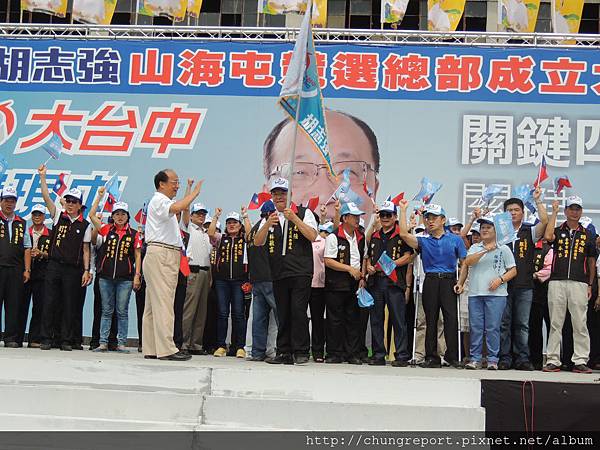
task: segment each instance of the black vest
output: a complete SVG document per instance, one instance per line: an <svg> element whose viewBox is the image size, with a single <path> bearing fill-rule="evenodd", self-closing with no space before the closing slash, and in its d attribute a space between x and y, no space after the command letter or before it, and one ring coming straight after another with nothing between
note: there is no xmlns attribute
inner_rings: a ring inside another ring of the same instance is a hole
<svg viewBox="0 0 600 450"><path fill-rule="evenodd" d="M254 245L254 238L260 227L261 221L253 226L249 234L247 245L248 264L249 276L251 282L255 282L272 281L271 269L270 269L268 249L267 251L267 245L259 246Z"/></svg>
<svg viewBox="0 0 600 450"><path fill-rule="evenodd" d="M514 289L514 288L533 289L534 255L535 245L532 236L532 227L528 225L522 225L517 235L518 239L512 243L508 244L513 252L517 270L517 276L509 282L509 288Z"/></svg>
<svg viewBox="0 0 600 450"><path fill-rule="evenodd" d="M268 234L266 243L273 280L279 280L291 277L307 277L312 278L313 274L313 257L312 242L305 237L291 221L288 221L288 230L286 246L286 255L282 257L283 245L283 230L280 224L276 224ZM299 206L297 214L300 220L304 220L306 212L306 208Z"/></svg>
<svg viewBox="0 0 600 450"><path fill-rule="evenodd" d="M37 257L35 258L32 257L31 270L31 279L34 280L41 279L45 278L46 269L48 261L48 258ZM44 226L43 234L39 237L36 248L39 250L48 254L51 241L50 237L50 233L48 229ZM29 232L32 244L33 244L33 227L30 227Z"/></svg>
<svg viewBox="0 0 600 450"><path fill-rule="evenodd" d="M244 255L245 239L242 237L231 237L223 234L216 254L215 273L216 279L225 280L247 280L247 269L244 263Z"/></svg>
<svg viewBox="0 0 600 450"><path fill-rule="evenodd" d="M382 229L373 234L370 242L368 255L372 266L376 266L377 262L385 249L388 256L395 260L400 258L406 253L413 253L412 249L399 237L399 226L395 225L392 233L388 239L384 248L384 241L382 237L383 231ZM378 272L373 276L369 277L368 285L373 286L375 281L375 277L385 277L390 285L396 286L402 289L406 289L406 275L408 264L395 268L398 281L394 282L382 272Z"/></svg>
<svg viewBox="0 0 600 450"><path fill-rule="evenodd" d="M587 254L589 246L595 246L594 238L590 232L583 228L581 223L572 237L569 228L565 222L559 227L555 228L554 233L555 239L553 243L553 262L552 267L551 280L569 280L588 283L589 279L587 271Z"/></svg>
<svg viewBox="0 0 600 450"><path fill-rule="evenodd" d="M550 245L544 242L541 247L535 247L534 252L534 262L533 264L534 268L534 272L540 271L543 267L545 258L551 248Z"/></svg>
<svg viewBox="0 0 600 450"><path fill-rule="evenodd" d="M325 273L325 289L333 291L350 291L356 288L358 282L349 273L331 269L326 266ZM351 261L350 244L346 237L342 226L340 226L336 233L338 244L338 251L335 260L343 264L350 265ZM357 229L356 233L360 260L360 268L362 268L364 255L364 237Z"/></svg>
<svg viewBox="0 0 600 450"><path fill-rule="evenodd" d="M89 225L89 222L81 217L72 222L70 218L65 213L61 213L59 220L53 228L51 234L50 255L50 259L57 262L74 266L83 267L83 241L85 232Z"/></svg>
<svg viewBox="0 0 600 450"><path fill-rule="evenodd" d="M10 224L12 233L9 240L9 225L3 214L0 213L0 267L24 267L24 238L26 231L25 227L26 225L25 221L17 215L15 215L11 225Z"/></svg>
<svg viewBox="0 0 600 450"><path fill-rule="evenodd" d="M104 241L99 251L101 256L99 267L97 268L98 276L105 279L126 280L132 280L135 273L135 244L137 232L128 226L127 227L124 235L120 238L116 231L115 227L111 226L108 233L104 238Z"/></svg>

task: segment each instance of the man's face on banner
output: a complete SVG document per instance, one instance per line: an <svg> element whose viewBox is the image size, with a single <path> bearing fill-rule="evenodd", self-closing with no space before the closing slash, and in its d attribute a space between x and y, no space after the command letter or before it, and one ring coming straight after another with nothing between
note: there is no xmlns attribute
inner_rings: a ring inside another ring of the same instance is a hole
<svg viewBox="0 0 600 450"><path fill-rule="evenodd" d="M322 158L313 147L303 131L298 130L294 175L291 188L293 201L297 204L307 205L309 199L319 195L319 204L327 203L327 217L334 217L335 212L334 207L335 202L331 197L341 181L341 175L345 168L350 168L351 189L362 198L361 208L365 211L367 224L374 209L372 201L364 190L363 185L365 180L375 202L378 185L374 150L365 133L352 119L338 112L326 111L326 117L331 158L337 179L329 174ZM268 175L263 191L268 189L269 179L279 176L288 176L295 131L294 123L290 121L283 128L273 143L270 163L265 160L265 171Z"/></svg>

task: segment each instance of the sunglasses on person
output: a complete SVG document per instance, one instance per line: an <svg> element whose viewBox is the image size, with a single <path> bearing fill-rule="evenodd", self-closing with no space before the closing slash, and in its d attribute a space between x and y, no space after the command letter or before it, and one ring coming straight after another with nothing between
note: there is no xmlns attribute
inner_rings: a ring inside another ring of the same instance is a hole
<svg viewBox="0 0 600 450"><path fill-rule="evenodd" d="M392 213L388 212L379 212L379 217L385 219L390 218L392 217Z"/></svg>
<svg viewBox="0 0 600 450"><path fill-rule="evenodd" d="M80 202L76 199L67 197L66 199L65 197L65 203L72 204L77 204Z"/></svg>

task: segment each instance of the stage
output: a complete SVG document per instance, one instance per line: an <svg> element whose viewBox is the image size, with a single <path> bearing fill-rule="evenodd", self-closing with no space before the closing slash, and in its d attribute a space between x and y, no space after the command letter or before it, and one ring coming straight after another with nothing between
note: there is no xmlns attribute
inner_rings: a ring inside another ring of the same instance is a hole
<svg viewBox="0 0 600 450"><path fill-rule="evenodd" d="M238 430L375 430L451 431L523 430L524 410L535 415L536 429L542 430L545 422L548 427L586 427L579 419L579 414L593 418L598 410L597 394L600 383L600 372L591 375L560 373L442 369L405 368L317 364L312 362L301 366L276 366L227 357L197 356L184 363L145 359L133 349L131 354L95 353L87 350L68 352L0 348L0 430L171 430L175 431ZM548 403L552 408L553 422L546 422ZM571 405L578 414L570 414Z"/></svg>

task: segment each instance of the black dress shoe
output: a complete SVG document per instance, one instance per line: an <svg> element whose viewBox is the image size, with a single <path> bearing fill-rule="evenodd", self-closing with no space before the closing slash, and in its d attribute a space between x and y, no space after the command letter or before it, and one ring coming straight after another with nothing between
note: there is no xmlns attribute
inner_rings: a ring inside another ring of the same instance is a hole
<svg viewBox="0 0 600 450"><path fill-rule="evenodd" d="M508 370L511 368L511 364L509 362L505 361L500 361L498 364L498 370Z"/></svg>
<svg viewBox="0 0 600 450"><path fill-rule="evenodd" d="M340 364L344 362L343 358L336 356L327 356L325 359L325 363L328 364Z"/></svg>
<svg viewBox="0 0 600 450"><path fill-rule="evenodd" d="M296 365L300 365L305 364L309 362L309 360L308 356L304 355L296 355L298 356L294 356L294 362Z"/></svg>
<svg viewBox="0 0 600 450"><path fill-rule="evenodd" d="M426 359L420 366L420 367L425 368L441 368L441 362L437 360L433 359Z"/></svg>
<svg viewBox="0 0 600 450"><path fill-rule="evenodd" d="M83 346L80 344L76 344L78 345L73 345L72 348L74 350L83 350Z"/></svg>
<svg viewBox="0 0 600 450"><path fill-rule="evenodd" d="M409 362L405 360L395 360L390 364L394 367L407 367L409 364Z"/></svg>
<svg viewBox="0 0 600 450"><path fill-rule="evenodd" d="M294 364L294 360L291 354L280 354L278 355L277 355L273 358L267 358L266 357L265 362L269 364L279 364L292 365Z"/></svg>
<svg viewBox="0 0 600 450"><path fill-rule="evenodd" d="M51 344L42 343L41 345L40 343L40 349L43 350L51 350L52 346Z"/></svg>
<svg viewBox="0 0 600 450"><path fill-rule="evenodd" d="M373 358L369 360L368 365L375 366L385 366L386 364L386 362L384 358Z"/></svg>
<svg viewBox="0 0 600 450"><path fill-rule="evenodd" d="M348 364L355 365L362 365L362 360L358 357L352 357L348 359Z"/></svg>
<svg viewBox="0 0 600 450"><path fill-rule="evenodd" d="M454 361L449 361L447 365L457 369L463 369L464 367L462 363L462 362L456 360Z"/></svg>
<svg viewBox="0 0 600 450"><path fill-rule="evenodd" d="M19 344L16 342L8 342L3 345L7 348L19 348Z"/></svg>
<svg viewBox="0 0 600 450"><path fill-rule="evenodd" d="M62 344L60 348L61 351L72 351L72 346L68 344Z"/></svg>
<svg viewBox="0 0 600 450"><path fill-rule="evenodd" d="M144 359L157 359L157 356L155 355L144 355Z"/></svg>
<svg viewBox="0 0 600 450"><path fill-rule="evenodd" d="M521 371L534 371L535 369L533 365L528 361L524 361L526 362L518 363L515 367L515 369Z"/></svg>
<svg viewBox="0 0 600 450"><path fill-rule="evenodd" d="M178 352L168 356L161 357L157 358L160 360L177 361L187 361L191 359L193 357L180 351Z"/></svg>
<svg viewBox="0 0 600 450"><path fill-rule="evenodd" d="M260 362L265 361L266 357L265 355L260 355L256 356L252 356L248 358L247 357L247 361L256 362Z"/></svg>
<svg viewBox="0 0 600 450"><path fill-rule="evenodd" d="M202 350L188 350L188 353L192 355L203 356L208 354L205 350L201 349Z"/></svg>

